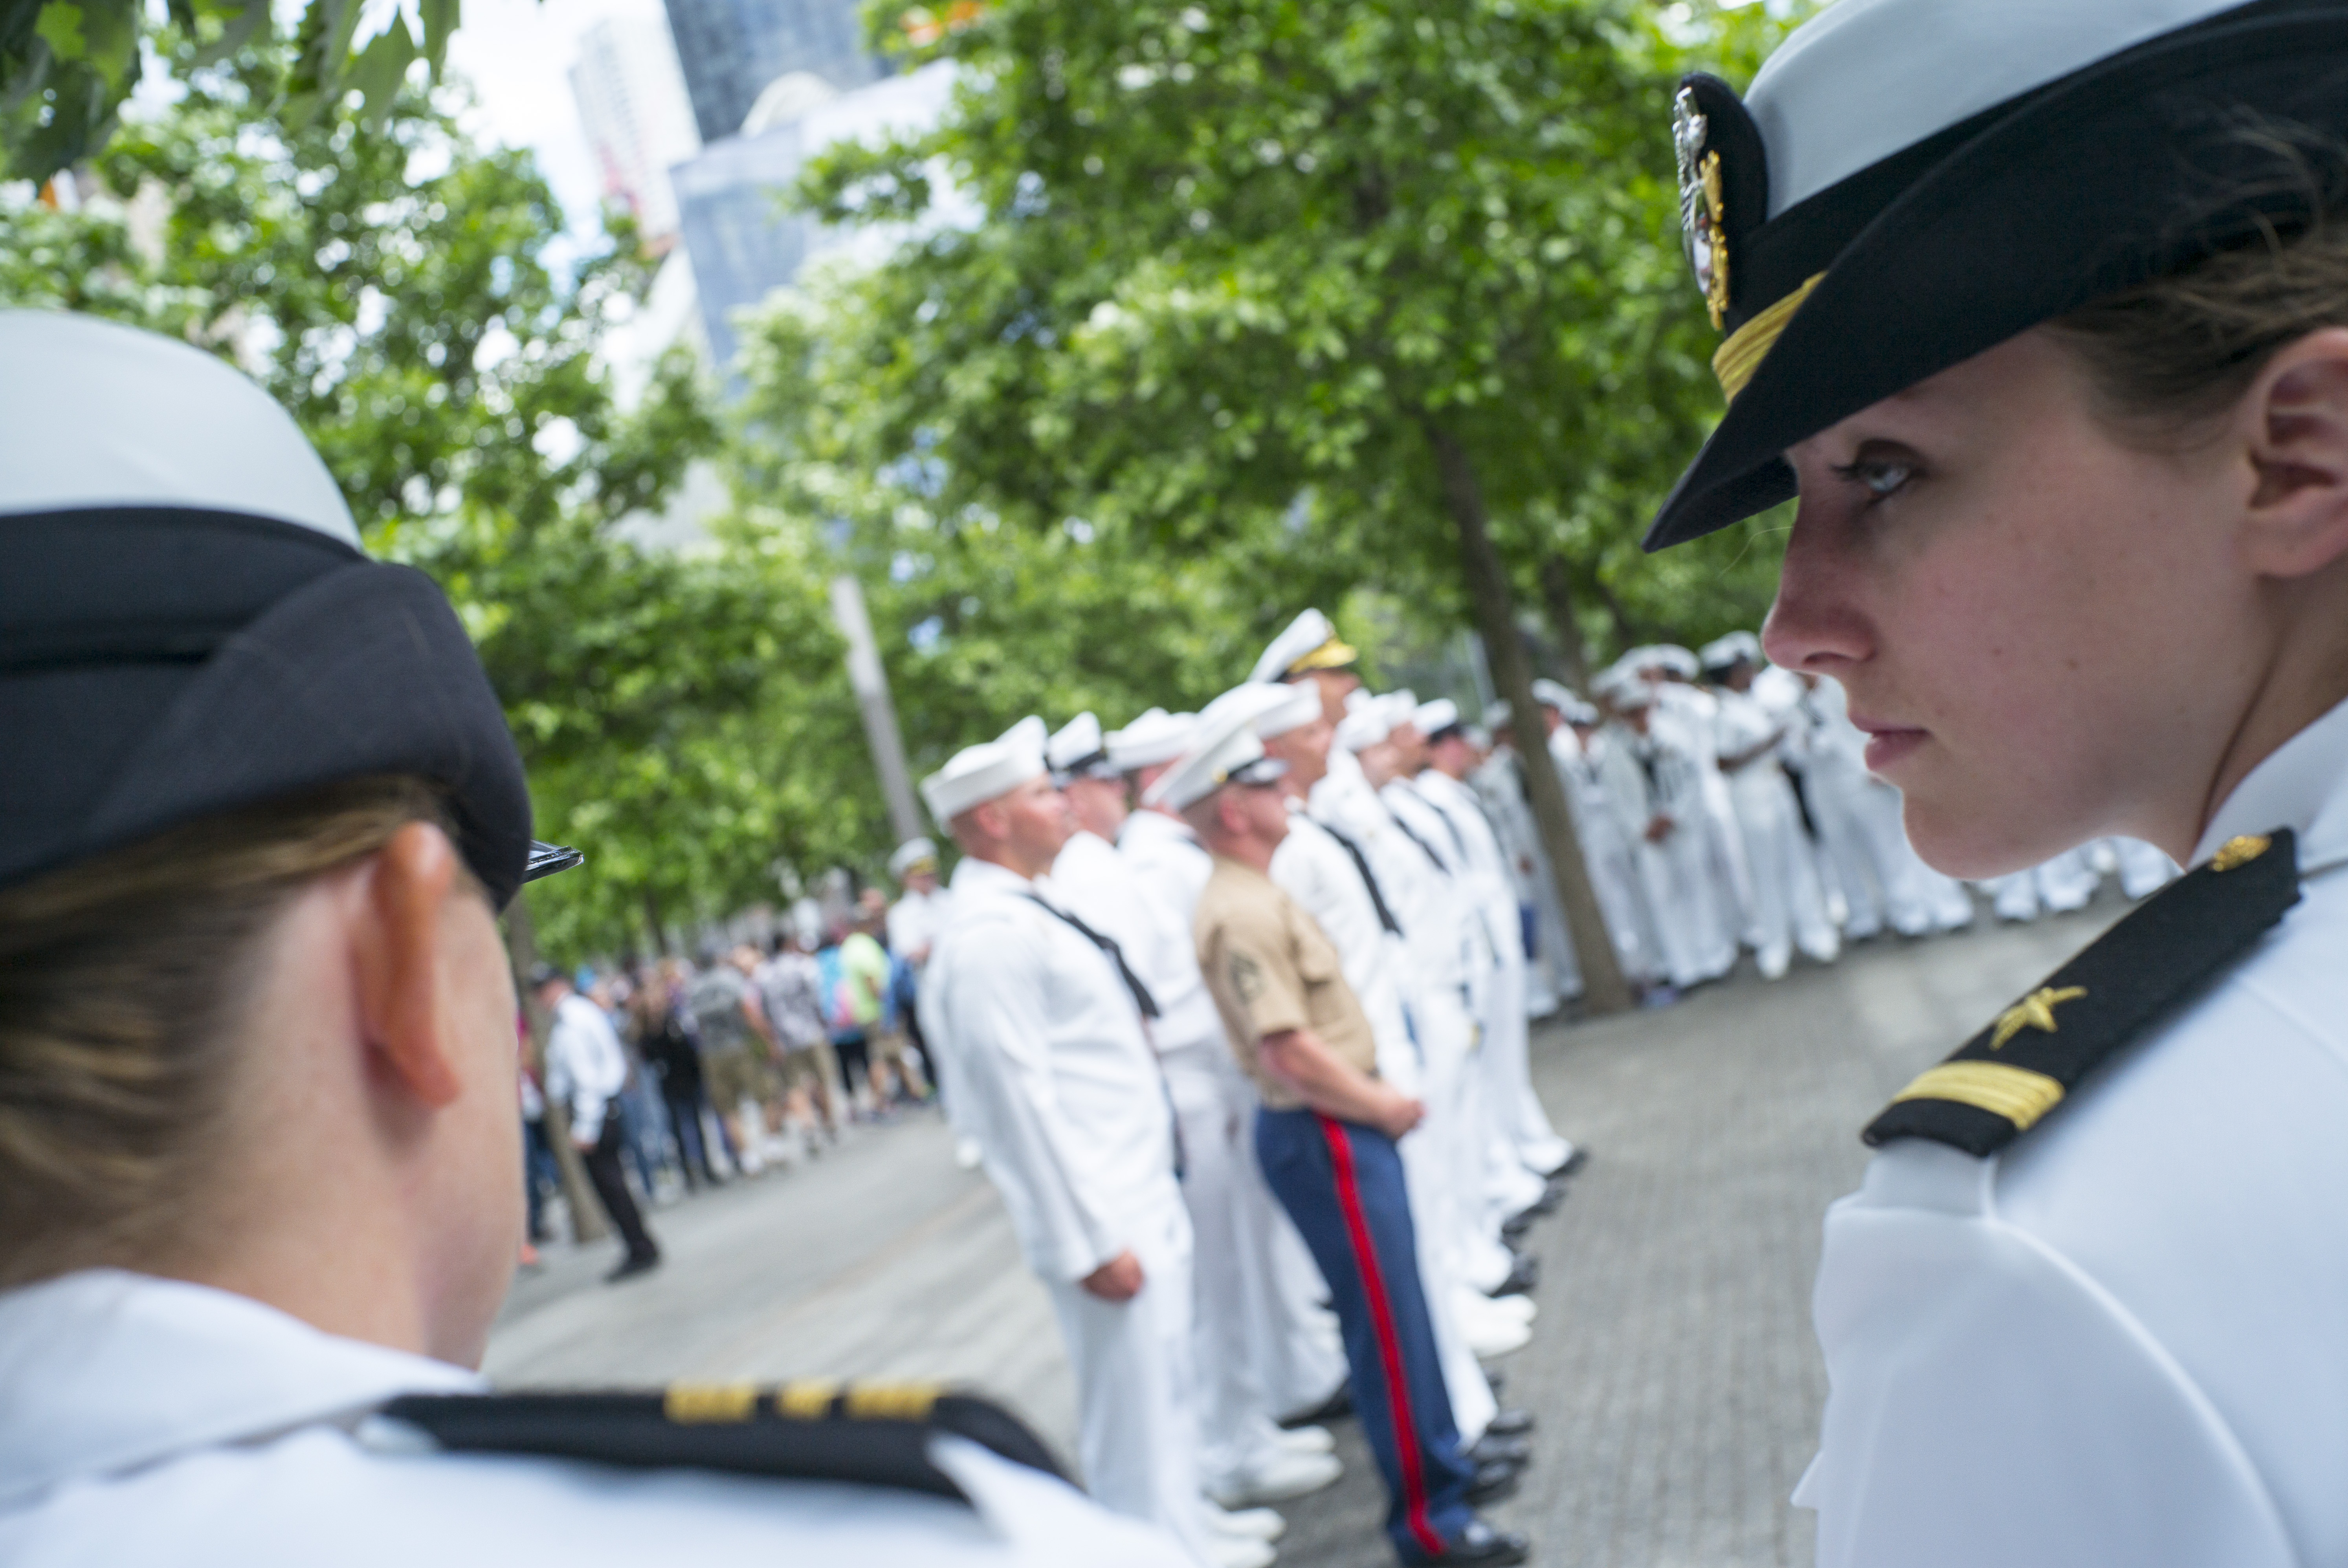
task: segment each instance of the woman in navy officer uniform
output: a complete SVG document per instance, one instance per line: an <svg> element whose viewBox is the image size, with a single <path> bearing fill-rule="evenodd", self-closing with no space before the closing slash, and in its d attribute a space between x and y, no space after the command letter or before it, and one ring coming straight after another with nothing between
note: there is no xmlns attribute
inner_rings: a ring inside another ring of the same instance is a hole
<svg viewBox="0 0 2348 1568"><path fill-rule="evenodd" d="M336 486L287 415L225 364L184 343L68 314L0 311L0 1560L23 1568L66 1563L221 1564L728 1562L1188 1563L1174 1543L1086 1502L1023 1427L983 1402L932 1389L743 1385L633 1394L491 1396L475 1372L523 1236L512 979L496 918L524 880L580 858L534 840L520 761L462 624L429 578L366 558Z"/></svg>
<svg viewBox="0 0 2348 1568"><path fill-rule="evenodd" d="M1831 1384L1820 1450L1796 1497L1818 1512L1822 1564L2306 1565L2348 1562L2348 7L2331 0L1845 0L1795 33L1740 97L1715 78L1690 77L1676 104L1684 209L1715 325L1728 412L1660 513L1647 543L1661 548L1798 497L1766 649L1777 664L1840 681L1875 772L1900 788L1913 843L1942 872L1977 878L2027 866L2104 834L2147 838L2193 869L1904 1089L1865 1132L1876 1153L1860 1190L1830 1211L1815 1308Z"/></svg>

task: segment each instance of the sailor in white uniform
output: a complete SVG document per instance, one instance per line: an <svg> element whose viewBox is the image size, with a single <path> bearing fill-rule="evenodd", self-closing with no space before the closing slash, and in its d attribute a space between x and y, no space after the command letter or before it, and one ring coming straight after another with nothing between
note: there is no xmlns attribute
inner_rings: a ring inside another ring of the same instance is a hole
<svg viewBox="0 0 2348 1568"><path fill-rule="evenodd" d="M2315 1567L2348 1554L2348 186L2338 178L2348 134L2348 26L2337 4L2076 0L2060 6L1872 0L1822 10L1768 59L1744 97L1708 76L1683 82L1676 128L1691 249L1717 326L1726 412L1647 535L1658 549L1796 499L1766 647L1778 665L1840 682L1872 769L1902 792L1909 838L1942 872L1980 879L2035 866L2111 834L2141 837L2190 867L1900 1091L1863 1132L1876 1153L1859 1190L1829 1211L1814 1307L1830 1388L1819 1450L1796 1496L1816 1511L1822 1568Z"/></svg>
<svg viewBox="0 0 2348 1568"><path fill-rule="evenodd" d="M976 1142L1029 1264L1048 1290L1074 1364L1079 1406L1081 1461L1091 1493L1114 1511L1157 1524L1180 1539L1202 1563L1222 1562L1231 1542L1208 1523L1197 1473L1197 1417L1191 1342L1191 1227L1178 1183L1174 1118L1145 1019L1157 1009L1109 937L1082 922L1040 882L1075 830L1066 801L1046 774L1044 723L1029 718L995 741L963 750L922 784L928 805L964 851L953 878L953 913L936 944L922 1006L926 1031L944 1041L963 1128Z"/></svg>
<svg viewBox="0 0 2348 1568"><path fill-rule="evenodd" d="M1796 671L1806 690L1793 714L1797 723L1788 739L1800 760L1809 804L1848 910L1844 935L1854 941L1876 936L1887 923L1903 937L1961 928L1974 917L1972 903L1962 886L1921 862L1910 844L1901 817L1901 800L1897 787L1869 773L1865 762L1868 737L1851 723L1840 683L1812 671Z"/></svg>
<svg viewBox="0 0 2348 1568"><path fill-rule="evenodd" d="M1528 965L1528 1010L1533 1018L1547 1017L1582 990L1580 970L1555 886L1553 875L1527 796L1511 710L1506 702L1495 702L1486 708L1482 722L1493 739L1487 758L1470 777L1501 847L1521 917L1530 922L1532 950Z"/></svg>
<svg viewBox="0 0 2348 1568"><path fill-rule="evenodd" d="M1657 944L1659 966L1672 985L1682 989L1721 979L1735 966L1738 949L1707 829L1699 764L1684 743L1684 726L1653 723L1656 687L1632 671L1618 667L1601 677L1595 688L1615 714L1612 743L1600 759L1601 781L1618 831L1631 843Z"/></svg>
<svg viewBox="0 0 2348 1568"><path fill-rule="evenodd" d="M1709 643L1701 654L1718 704L1715 724L1719 764L1726 777L1751 876L1756 964L1763 979L1778 979L1787 971L1795 946L1815 961L1829 964L1839 955L1839 938L1828 917L1810 842L1803 827L1796 797L1777 757L1791 715L1769 711L1753 689L1762 661L1758 639L1749 632L1736 632Z"/></svg>
<svg viewBox="0 0 2348 1568"><path fill-rule="evenodd" d="M1596 708L1560 684L1544 680L1535 683L1534 693L1541 702L1550 752L1571 809L1591 885L1625 978L1634 986L1643 987L1663 978L1660 945L1637 867L1635 835L1626 831L1607 791L1608 756L1621 742Z"/></svg>
<svg viewBox="0 0 2348 1568"><path fill-rule="evenodd" d="M0 667L0 753L42 758L40 769L0 768L0 920L11 950L0 1190L0 1560L15 1568L160 1563L224 1568L546 1562L596 1568L702 1553L722 1562L851 1562L880 1568L1189 1562L1161 1532L1106 1513L1052 1473L1050 1456L1005 1413L939 1389L818 1384L499 1396L475 1371L523 1235L512 974L495 919L524 881L580 862L579 853L536 842L521 764L459 619L427 577L367 557L335 481L288 416L226 363L183 343L61 313L0 312L0 502L13 551L0 585L0 644L76 655ZM103 956L105 1018L92 1029L90 954Z"/></svg>
<svg viewBox="0 0 2348 1568"><path fill-rule="evenodd" d="M1265 1266L1266 1242L1250 1232L1265 1222L1250 1203L1248 1181L1253 1157L1240 1141L1256 1106L1199 970L1189 916L1196 897L1184 876L1164 877L1165 858L1153 857L1146 869L1117 847L1131 817L1124 776L1112 764L1097 717L1086 712L1051 735L1045 757L1078 825L1053 864L1045 892L1096 930L1110 936L1158 1007L1148 1030L1179 1130L1182 1195L1194 1235L1193 1365L1197 1374L1200 1477L1205 1490L1220 1512L1306 1495L1334 1482L1344 1471L1325 1428L1283 1432L1259 1370L1268 1352L1255 1341L1285 1327L1260 1316L1263 1287L1249 1276Z"/></svg>

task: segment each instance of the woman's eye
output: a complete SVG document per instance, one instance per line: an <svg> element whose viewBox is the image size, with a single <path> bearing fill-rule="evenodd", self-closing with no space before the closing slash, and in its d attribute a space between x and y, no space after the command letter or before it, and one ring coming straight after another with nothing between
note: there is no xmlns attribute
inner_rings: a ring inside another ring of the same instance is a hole
<svg viewBox="0 0 2348 1568"><path fill-rule="evenodd" d="M1837 472L1843 479L1863 486L1873 499L1883 499L1903 488L1913 476L1912 465L1900 461L1878 459L1861 459L1849 465L1838 466Z"/></svg>

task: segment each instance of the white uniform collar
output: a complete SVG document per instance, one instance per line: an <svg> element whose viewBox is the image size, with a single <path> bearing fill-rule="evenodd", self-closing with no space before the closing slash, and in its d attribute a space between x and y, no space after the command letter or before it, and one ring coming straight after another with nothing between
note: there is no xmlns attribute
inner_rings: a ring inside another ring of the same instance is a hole
<svg viewBox="0 0 2348 1568"><path fill-rule="evenodd" d="M1033 881L1001 865L973 856L965 856L956 866L950 886L956 894L1020 896L1032 892L1036 885Z"/></svg>
<svg viewBox="0 0 2348 1568"><path fill-rule="evenodd" d="M2348 862L2348 702L2343 702L2292 737L2260 764L2232 791L2212 818L2192 856L2191 865L2205 863L2229 839L2289 826L2298 835L2297 856L2303 876Z"/></svg>
<svg viewBox="0 0 2348 1568"><path fill-rule="evenodd" d="M474 1373L429 1358L325 1333L272 1307L227 1291L116 1270L87 1270L0 1294L0 1510L69 1479L120 1472L201 1448L271 1436L323 1420L348 1420L404 1392L480 1391L488 1385Z"/></svg>

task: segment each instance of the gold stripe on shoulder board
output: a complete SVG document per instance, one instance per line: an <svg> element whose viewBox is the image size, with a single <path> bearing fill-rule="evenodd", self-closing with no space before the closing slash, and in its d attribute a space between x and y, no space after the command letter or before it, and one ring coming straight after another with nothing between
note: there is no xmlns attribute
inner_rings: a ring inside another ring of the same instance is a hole
<svg viewBox="0 0 2348 1568"><path fill-rule="evenodd" d="M1948 1061L1927 1071L1893 1099L1895 1102L1920 1100L1941 1100L1970 1105L2006 1119L2019 1130L2027 1130L2065 1097L2064 1086L2050 1076L2003 1063L1976 1061Z"/></svg>
<svg viewBox="0 0 2348 1568"><path fill-rule="evenodd" d="M664 1414L670 1421L680 1424L701 1424L747 1421L751 1419L757 1402L758 1389L752 1384L725 1385L680 1384L670 1387L664 1394Z"/></svg>
<svg viewBox="0 0 2348 1568"><path fill-rule="evenodd" d="M2230 839L2216 851L2209 863L2212 872L2226 873L2255 860L2267 852L2271 845L2271 836L2245 835Z"/></svg>
<svg viewBox="0 0 2348 1568"><path fill-rule="evenodd" d="M846 1397L846 1413L852 1418L911 1420L927 1420L943 1389L933 1383L911 1383L850 1387Z"/></svg>
<svg viewBox="0 0 2348 1568"><path fill-rule="evenodd" d="M803 1420L819 1420L827 1418L842 1386L838 1379L803 1379L786 1383L777 1389L774 1401L777 1414L786 1419Z"/></svg>

